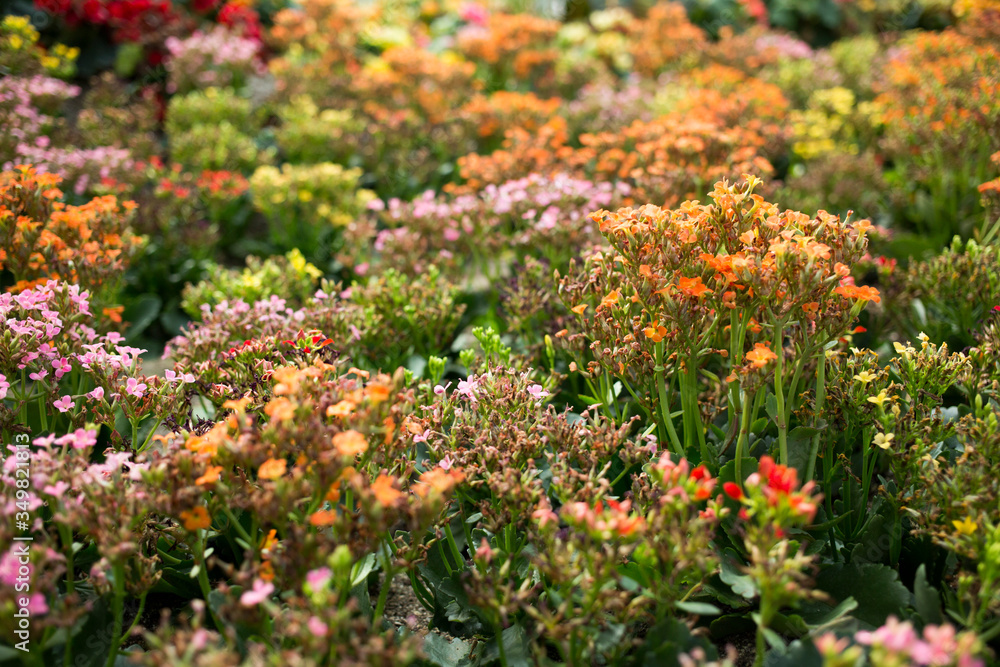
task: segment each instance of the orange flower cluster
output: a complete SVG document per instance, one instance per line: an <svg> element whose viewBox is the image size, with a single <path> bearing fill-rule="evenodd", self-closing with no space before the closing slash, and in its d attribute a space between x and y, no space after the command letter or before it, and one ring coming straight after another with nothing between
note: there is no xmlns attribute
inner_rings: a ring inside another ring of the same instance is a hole
<svg viewBox="0 0 1000 667"><path fill-rule="evenodd" d="M52 278L79 284L84 288L93 291L98 305L106 306L133 253L138 249L140 238L132 234L129 224L135 205L131 200L121 203L113 196L98 197L81 206L70 206L60 200L63 193L57 188L62 179L54 174L39 174L32 166L20 165L12 171L0 173L0 248L0 268L11 272L17 282L9 291L19 291Z"/></svg>
<svg viewBox="0 0 1000 667"><path fill-rule="evenodd" d="M594 213L592 217L612 246L613 252L593 255L586 264L584 281L570 275L563 279L561 288L568 304L576 305L596 359L616 374L645 385L653 373L655 345L664 345L663 360L674 354L687 363L718 350L738 374L757 375L778 357L779 350L769 342L789 338L794 346L806 346L806 341L824 341L842 335L864 303L880 299L875 288L854 286L849 279L851 266L865 254L869 221L846 222L821 210L815 217L779 208L752 191L759 181L749 175L745 184L716 183L711 205L689 200L672 210L650 205Z"/></svg>
<svg viewBox="0 0 1000 667"><path fill-rule="evenodd" d="M442 123L469 98L469 93L481 87L480 83L474 79L475 67L472 63L445 59L424 49L407 47L394 47L384 52L381 57L381 67L366 67L352 79L350 97L364 111L370 113L376 108L393 110L412 109L432 123Z"/></svg>
<svg viewBox="0 0 1000 667"><path fill-rule="evenodd" d="M690 22L685 7L680 3L671 2L654 5L649 11L645 19L634 21L628 37L635 70L644 76L655 76L668 69L683 69L698 59L707 42L706 36L702 30Z"/></svg>
<svg viewBox="0 0 1000 667"><path fill-rule="evenodd" d="M736 68L715 64L689 71L678 80L678 84L686 89L685 94L673 106L671 110L674 114L713 119L724 126L745 128L761 135L772 143L768 147L768 155L777 155L783 153L790 131L786 121L791 104L778 86L746 74Z"/></svg>
<svg viewBox="0 0 1000 667"><path fill-rule="evenodd" d="M523 93L504 91L498 91L489 96L476 96L462 108L461 112L471 116L479 130L480 136L484 138L500 135L503 131L517 127L533 133L554 117L562 102L557 98L541 99L533 93Z"/></svg>
<svg viewBox="0 0 1000 667"><path fill-rule="evenodd" d="M485 30L461 33L457 41L457 49L468 59L487 68L494 76L491 80L506 80L511 77L524 81L537 81L551 76L560 52L554 46L555 37L560 27L560 22L528 14L509 14L497 12L491 14Z"/></svg>
<svg viewBox="0 0 1000 667"><path fill-rule="evenodd" d="M371 10L360 6L352 0L311 0L294 9L289 8L283 9L274 15L272 28L267 33L269 47L283 52L295 44L320 56L308 66L348 66L357 63L358 37L364 33L364 27L371 14ZM275 74L294 69L301 64L292 59L279 58L271 63L276 69Z"/></svg>
<svg viewBox="0 0 1000 667"><path fill-rule="evenodd" d="M704 119L694 112L665 116L650 122L636 121L622 131L581 135L579 148L570 145L565 120L555 117L534 133L517 127L507 133L503 148L489 155L467 155L457 161L468 190L477 190L490 183L497 184L531 173L550 176L561 173L595 181L623 181L632 186L635 199L672 205L687 197L693 197L703 183L736 177L744 172L772 173L772 165L761 153L769 143L764 137L750 129L726 126L710 116Z"/></svg>
<svg viewBox="0 0 1000 667"><path fill-rule="evenodd" d="M921 32L908 40L904 47L903 56L888 62L886 90L876 100L884 106L883 121L893 134L907 136L909 146L921 146L928 142L949 142L948 146L976 146L986 139L995 150L1000 140L1000 107L995 103L1000 95L1000 52L991 44L980 44L954 30L939 32Z"/></svg>

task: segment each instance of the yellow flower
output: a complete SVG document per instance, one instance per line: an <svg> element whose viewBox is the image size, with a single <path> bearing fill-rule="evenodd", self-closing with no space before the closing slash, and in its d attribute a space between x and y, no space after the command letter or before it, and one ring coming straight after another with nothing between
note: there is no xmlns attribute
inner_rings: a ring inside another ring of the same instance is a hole
<svg viewBox="0 0 1000 667"><path fill-rule="evenodd" d="M858 374L853 376L853 379L865 384L877 378L877 376L869 371L865 370Z"/></svg>
<svg viewBox="0 0 1000 667"><path fill-rule="evenodd" d="M892 433L885 434L879 433L874 436L873 444L885 450L889 449L894 438L894 434Z"/></svg>
<svg viewBox="0 0 1000 667"><path fill-rule="evenodd" d="M868 396L867 401L875 404L882 407L886 401L894 397L889 396L884 388L877 396L869 397Z"/></svg>
<svg viewBox="0 0 1000 667"><path fill-rule="evenodd" d="M914 348L907 346L905 346L898 342L894 342L893 344L896 352L904 357L904 358L909 359L911 355L915 352Z"/></svg>
<svg viewBox="0 0 1000 667"><path fill-rule="evenodd" d="M970 517L967 515L963 521L954 520L952 523L956 530L961 535L972 535L979 528L976 522L972 521Z"/></svg>

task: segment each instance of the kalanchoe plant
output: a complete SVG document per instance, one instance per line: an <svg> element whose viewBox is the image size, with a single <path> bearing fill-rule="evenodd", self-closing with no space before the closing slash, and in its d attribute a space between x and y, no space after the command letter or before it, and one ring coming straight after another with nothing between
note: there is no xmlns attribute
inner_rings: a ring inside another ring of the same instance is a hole
<svg viewBox="0 0 1000 667"><path fill-rule="evenodd" d="M186 411L185 384L194 380L189 374L168 370L165 378L143 375L140 355L145 351L125 345L121 335L116 332L100 335L94 328L88 293L80 290L79 286L51 281L44 285L15 294L0 294L0 373L3 377L0 388L0 423L5 434L37 429L46 432L79 427L87 421L110 428L112 445L140 452L148 446L159 423Z"/></svg>
<svg viewBox="0 0 1000 667"><path fill-rule="evenodd" d="M849 267L864 254L868 221L848 222L820 211L816 218L792 211L783 212L753 192L759 181L749 175L744 184L717 183L709 206L688 201L675 211L649 206L594 213L613 250L591 256L579 273L572 273L561 282L562 299L580 318L581 329L589 339L593 360L586 365L587 374L601 383L602 391L592 396L617 400L610 377L617 378L658 426L660 439L679 454L694 447L704 462L714 467L735 440L737 469L741 467L758 398L768 392L768 412L778 428L778 460L789 463L789 420L806 379L804 372L817 362L817 390L822 392L826 344L844 333L866 302L879 299L877 289L853 285ZM728 386L726 430L718 443L708 442L699 401L702 371L711 359L716 377L725 375ZM679 396L684 422L679 434L672 415L673 395ZM815 448L804 457L806 473L811 476L816 455Z"/></svg>

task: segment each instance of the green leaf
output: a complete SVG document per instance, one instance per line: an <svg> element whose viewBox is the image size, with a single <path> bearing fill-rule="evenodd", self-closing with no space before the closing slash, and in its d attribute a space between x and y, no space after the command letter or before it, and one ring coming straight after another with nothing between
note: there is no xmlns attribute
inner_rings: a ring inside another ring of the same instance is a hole
<svg viewBox="0 0 1000 667"><path fill-rule="evenodd" d="M852 597L858 602L853 614L855 618L876 627L883 625L889 615L903 616L903 612L910 603L910 593L899 580L898 572L890 567L877 563L849 564L837 563L824 568L816 578L816 587L825 592L841 603Z"/></svg>
<svg viewBox="0 0 1000 667"><path fill-rule="evenodd" d="M926 565L922 562L915 575L914 588L915 607L925 624L942 624L941 603L939 592L927 582L926 571Z"/></svg>
<svg viewBox="0 0 1000 667"><path fill-rule="evenodd" d="M693 615L706 616L717 616L722 613L720 609L714 605L709 603L692 601L682 601L676 603L675 606L682 611Z"/></svg>
<svg viewBox="0 0 1000 667"><path fill-rule="evenodd" d="M814 630L834 625L843 619L859 605L853 597L849 597L833 607L823 602L806 602L801 605L799 615L807 624L810 630Z"/></svg>
<svg viewBox="0 0 1000 667"><path fill-rule="evenodd" d="M765 400L765 411L771 419L777 421L777 416L778 412L777 407L777 400L775 394L769 391Z"/></svg>
<svg viewBox="0 0 1000 667"><path fill-rule="evenodd" d="M440 667L455 667L469 656L472 647L471 643L459 638L449 641L441 635L434 632L430 632L424 637L423 650L429 662Z"/></svg>
<svg viewBox="0 0 1000 667"><path fill-rule="evenodd" d="M124 310L122 316L123 320L130 323L127 332L128 340L133 340L147 329L157 318L161 312L162 304L160 297L154 294L145 294L140 296L134 301L128 304Z"/></svg>
<svg viewBox="0 0 1000 667"><path fill-rule="evenodd" d="M822 667L824 663L823 658L811 641L796 640L783 651L771 651L765 656L764 663L765 667Z"/></svg>
<svg viewBox="0 0 1000 667"><path fill-rule="evenodd" d="M738 555L731 549L726 549L723 553L721 560L720 577L722 581L729 585L735 594L739 595L748 600L755 598L759 593L755 583L751 577L741 572L742 564Z"/></svg>
<svg viewBox="0 0 1000 667"><path fill-rule="evenodd" d="M755 631L755 624L746 613L742 614L728 614L712 621L710 625L711 635L714 639L722 639L731 636L753 632Z"/></svg>
<svg viewBox="0 0 1000 667"><path fill-rule="evenodd" d="M351 581L352 588L367 580L368 576L375 568L377 563L375 554L371 553L360 561L355 563L352 568Z"/></svg>
<svg viewBox="0 0 1000 667"><path fill-rule="evenodd" d="M812 440L814 436L820 433L820 429L803 426L799 426L788 432L788 443L789 465L796 468L799 472L800 476L803 476L808 464Z"/></svg>

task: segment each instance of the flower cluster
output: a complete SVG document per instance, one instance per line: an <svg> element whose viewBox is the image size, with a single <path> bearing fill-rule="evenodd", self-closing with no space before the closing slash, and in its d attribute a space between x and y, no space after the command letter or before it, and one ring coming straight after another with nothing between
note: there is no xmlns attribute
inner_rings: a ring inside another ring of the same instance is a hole
<svg viewBox="0 0 1000 667"><path fill-rule="evenodd" d="M170 55L165 65L169 74L168 91L174 93L183 94L195 89L238 87L244 84L249 76L259 73L260 65L258 58L260 46L259 42L234 34L222 24L207 32L196 31L183 40L173 36L168 38L164 45Z"/></svg>
<svg viewBox="0 0 1000 667"><path fill-rule="evenodd" d="M0 173L0 217L5 243L0 249L2 266L12 273L17 283L13 288L17 291L38 282L44 283L51 278L76 283L99 294L98 300L103 307L112 305L123 271L140 244L140 239L131 232L130 223L135 204L129 201L121 203L113 196L100 197L80 206L70 206L60 201L62 193L58 188L61 178L51 174L39 174L31 166L20 166L14 171Z"/></svg>

